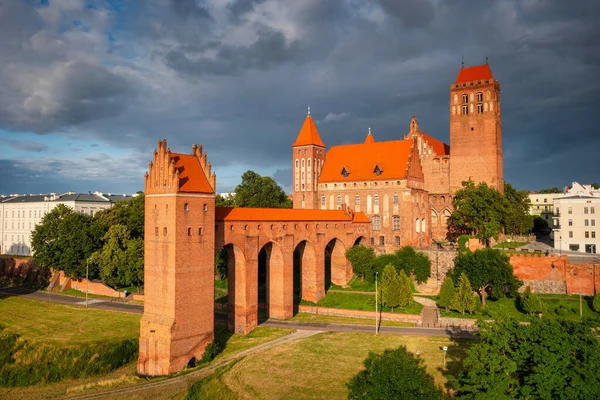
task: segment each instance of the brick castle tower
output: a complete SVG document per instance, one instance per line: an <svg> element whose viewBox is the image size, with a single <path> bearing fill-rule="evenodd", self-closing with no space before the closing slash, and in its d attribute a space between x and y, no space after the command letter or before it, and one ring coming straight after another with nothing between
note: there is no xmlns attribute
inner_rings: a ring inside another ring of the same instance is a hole
<svg viewBox="0 0 600 400"><path fill-rule="evenodd" d="M201 147L193 146L191 155L171 153L165 141L161 141L145 176L145 288L146 296L140 330L138 372L143 375L164 375L183 369L193 358L200 359L206 346L214 337L214 287L215 221L215 199L216 177Z"/></svg>
<svg viewBox="0 0 600 400"><path fill-rule="evenodd" d="M325 146L320 137L310 113L310 107L308 108L308 114L293 146L293 209L318 209L318 179L325 160Z"/></svg>
<svg viewBox="0 0 600 400"><path fill-rule="evenodd" d="M502 141L502 131L500 101L500 85L494 78L488 63L482 65L462 68L455 82L450 86L450 155L451 159L450 168L450 192L453 193L462 187L461 182L471 178L476 184L484 182L503 193L504 189Z"/></svg>

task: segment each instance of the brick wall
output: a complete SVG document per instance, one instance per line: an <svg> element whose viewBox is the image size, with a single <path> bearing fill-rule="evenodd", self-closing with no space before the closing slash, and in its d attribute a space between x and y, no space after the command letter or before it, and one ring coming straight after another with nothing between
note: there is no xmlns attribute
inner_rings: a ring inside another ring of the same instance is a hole
<svg viewBox="0 0 600 400"><path fill-rule="evenodd" d="M87 289L90 294L100 295L118 298L122 296L121 293L107 286L101 282L97 282L91 281L87 282L86 279L82 279L76 280L66 277L63 271L58 271L58 283L62 288L62 290L73 289L78 290L85 293Z"/></svg>

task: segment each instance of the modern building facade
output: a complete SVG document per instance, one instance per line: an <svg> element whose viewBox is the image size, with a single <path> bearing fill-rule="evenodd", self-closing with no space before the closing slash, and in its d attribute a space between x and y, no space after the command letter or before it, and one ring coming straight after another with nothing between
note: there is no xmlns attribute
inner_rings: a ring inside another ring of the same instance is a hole
<svg viewBox="0 0 600 400"><path fill-rule="evenodd" d="M81 194L73 192L61 193L41 194L0 196L0 254L4 254L28 256L32 255L31 242L31 235L37 224L41 222L43 217L57 206L63 204L71 208L76 212L92 216L97 212L112 207L116 201L132 199L132 195L118 195L110 193L106 194L100 192Z"/></svg>
<svg viewBox="0 0 600 400"><path fill-rule="evenodd" d="M292 147L293 179L293 208L306 209L335 210L347 207L363 212L371 219L373 232L370 245L382 250L391 250L407 245L422 247L430 245L432 240L446 238L448 219L452 211L452 197L464 181L471 179L476 183L484 182L503 193L504 188L500 96L500 87L487 64L462 68L450 89L449 117L451 147L421 131L416 116L411 119L408 132L395 140L377 142L370 130L362 143L333 146L327 150L309 113Z"/></svg>
<svg viewBox="0 0 600 400"><path fill-rule="evenodd" d="M553 226L554 208L554 201L555 199L563 197L564 193L551 193L547 194L533 193L529 193L529 197L530 205L529 214L534 216L538 216L546 221L551 228Z"/></svg>
<svg viewBox="0 0 600 400"><path fill-rule="evenodd" d="M591 188L591 186L578 184L575 181L570 189L561 197L554 199L554 230L553 234L554 240L554 248L560 252L565 251L573 251L585 253L597 254L600 252L598 248L600 244L600 192Z"/></svg>

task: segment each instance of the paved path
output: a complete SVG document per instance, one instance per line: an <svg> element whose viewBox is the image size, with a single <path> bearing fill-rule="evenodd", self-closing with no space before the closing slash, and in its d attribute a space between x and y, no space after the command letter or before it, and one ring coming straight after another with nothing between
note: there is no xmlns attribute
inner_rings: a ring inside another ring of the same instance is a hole
<svg viewBox="0 0 600 400"><path fill-rule="evenodd" d="M259 345L232 355L203 368L184 375L174 377L169 379L138 384L130 386L106 390L99 389L94 393L88 393L81 395L67 396L68 399L77 399L81 400L86 399L99 399L103 398L112 399L119 397L133 398L140 393L150 389L161 388L166 389L170 386L179 385L183 383L187 385L204 377L209 375L218 368L226 365L237 359L256 352L278 346L291 341L306 338L322 332L317 330L298 330L290 334L268 342Z"/></svg>
<svg viewBox="0 0 600 400"><path fill-rule="evenodd" d="M437 307L428 306L424 306L421 314L423 327L424 326L436 326L434 325L438 323L438 311Z"/></svg>

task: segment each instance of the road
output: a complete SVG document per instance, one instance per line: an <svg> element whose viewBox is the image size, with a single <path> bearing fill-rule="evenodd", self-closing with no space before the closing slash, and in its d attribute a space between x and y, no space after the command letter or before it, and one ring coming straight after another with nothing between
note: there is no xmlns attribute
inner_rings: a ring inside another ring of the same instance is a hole
<svg viewBox="0 0 600 400"><path fill-rule="evenodd" d="M279 328L322 331L353 332L374 333L374 325L363 325L312 323L302 323L290 321L266 320L259 320L259 326ZM431 328L383 326L378 331L382 334L392 334L414 336L425 336L463 338L475 338L474 332L455 328ZM17 296L42 301L47 301L74 306L85 307L85 299L60 294L37 291L32 291L19 288L0 286L0 295L7 296ZM144 306L105 299L90 299L87 307L92 308L142 314ZM215 320L222 322L227 322L227 316L220 314L215 314Z"/></svg>

